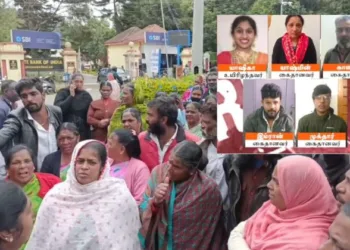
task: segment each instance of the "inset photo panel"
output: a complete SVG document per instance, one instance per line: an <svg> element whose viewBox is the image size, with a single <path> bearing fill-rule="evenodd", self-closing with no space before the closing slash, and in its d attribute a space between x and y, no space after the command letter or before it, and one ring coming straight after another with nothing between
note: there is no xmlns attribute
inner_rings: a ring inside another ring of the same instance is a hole
<svg viewBox="0 0 350 250"><path fill-rule="evenodd" d="M296 104L296 118L297 124L296 128L297 138L297 148L347 148L348 116L348 96L347 98L348 85L347 80L331 79L314 79L310 80L300 79L295 80Z"/></svg>
<svg viewBox="0 0 350 250"><path fill-rule="evenodd" d="M320 78L320 15L274 15L269 17L269 61L271 64L271 78Z"/></svg>
<svg viewBox="0 0 350 250"><path fill-rule="evenodd" d="M266 79L262 80L245 80L244 83L243 95L244 135L245 147L294 147L295 107L295 101L294 80L288 79L284 80L270 79Z"/></svg>
<svg viewBox="0 0 350 250"><path fill-rule="evenodd" d="M267 16L261 15L217 15L217 51L218 55L217 59L219 74L219 78L232 79L255 78L266 78L268 59L268 20Z"/></svg>
<svg viewBox="0 0 350 250"><path fill-rule="evenodd" d="M332 78L339 78L343 79L350 78L350 53L348 53L350 50L350 15L321 15L321 52L322 72L322 77L327 79Z"/></svg>

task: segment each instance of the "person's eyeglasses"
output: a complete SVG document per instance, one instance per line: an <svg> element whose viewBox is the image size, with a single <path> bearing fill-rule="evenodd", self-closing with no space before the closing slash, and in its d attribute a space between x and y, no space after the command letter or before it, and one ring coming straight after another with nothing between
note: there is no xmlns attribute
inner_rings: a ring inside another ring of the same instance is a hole
<svg viewBox="0 0 350 250"><path fill-rule="evenodd" d="M331 96L325 95L318 95L320 96L316 96L315 99L319 101L323 100L328 101L331 99Z"/></svg>

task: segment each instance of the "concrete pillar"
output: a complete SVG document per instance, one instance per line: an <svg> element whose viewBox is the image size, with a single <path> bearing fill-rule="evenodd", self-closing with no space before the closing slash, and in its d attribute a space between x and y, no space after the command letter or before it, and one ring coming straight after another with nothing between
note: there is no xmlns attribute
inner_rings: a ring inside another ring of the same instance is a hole
<svg viewBox="0 0 350 250"><path fill-rule="evenodd" d="M78 53L74 50L72 48L71 43L67 42L65 43L65 47L62 53L61 53L63 58L64 64L64 72L67 72L71 74L78 72L80 72L80 69L78 69L78 64L77 66L78 61L77 59Z"/></svg>
<svg viewBox="0 0 350 250"><path fill-rule="evenodd" d="M25 73L24 58L25 52L23 48L22 44L18 43L7 42L5 43L0 43L0 62L1 76L6 79L11 80L17 81L25 77Z"/></svg>
<svg viewBox="0 0 350 250"><path fill-rule="evenodd" d="M192 51L192 72L202 74L203 70L203 41L204 35L203 37L204 29L204 0L194 0L193 15L193 30Z"/></svg>

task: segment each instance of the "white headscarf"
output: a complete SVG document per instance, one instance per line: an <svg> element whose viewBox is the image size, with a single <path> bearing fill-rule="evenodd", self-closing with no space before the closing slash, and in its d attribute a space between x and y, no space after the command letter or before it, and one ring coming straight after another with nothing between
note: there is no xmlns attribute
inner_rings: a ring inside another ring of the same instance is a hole
<svg viewBox="0 0 350 250"><path fill-rule="evenodd" d="M108 160L99 180L86 185L79 184L75 176L75 162L79 152L86 145L91 142L98 142L94 140L87 140L77 144L74 150L66 182L58 184L48 192L43 201L39 210L31 237L27 245L26 250L66 250L70 249L79 250L137 250L141 249L137 234L141 226L139 216L138 208L136 203L123 180L109 176L110 168Z"/></svg>

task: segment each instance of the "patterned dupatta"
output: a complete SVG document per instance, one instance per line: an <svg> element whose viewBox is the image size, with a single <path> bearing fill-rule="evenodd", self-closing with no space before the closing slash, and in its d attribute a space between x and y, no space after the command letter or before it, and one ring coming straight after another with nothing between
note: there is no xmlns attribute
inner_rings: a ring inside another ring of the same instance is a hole
<svg viewBox="0 0 350 250"><path fill-rule="evenodd" d="M309 43L309 38L303 33L300 35L296 49L295 51L290 37L287 33L282 37L282 45L288 64L301 64L305 56Z"/></svg>
<svg viewBox="0 0 350 250"><path fill-rule="evenodd" d="M39 197L39 193L41 188L40 185L40 183L38 179L34 173L34 176L30 182L26 184L23 188L23 190L27 196L28 196L31 201L32 205L32 209L34 214L34 217L35 219L43 199Z"/></svg>

